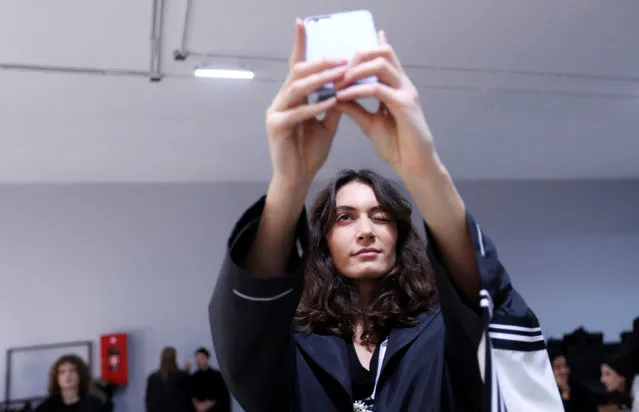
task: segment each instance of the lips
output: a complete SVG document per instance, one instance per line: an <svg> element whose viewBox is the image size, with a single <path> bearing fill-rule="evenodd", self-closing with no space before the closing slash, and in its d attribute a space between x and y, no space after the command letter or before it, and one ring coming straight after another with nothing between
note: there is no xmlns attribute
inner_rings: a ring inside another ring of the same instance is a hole
<svg viewBox="0 0 639 412"><path fill-rule="evenodd" d="M379 249L371 248L365 248L358 250L355 254L355 256L358 256L364 254L377 254L381 252Z"/></svg>

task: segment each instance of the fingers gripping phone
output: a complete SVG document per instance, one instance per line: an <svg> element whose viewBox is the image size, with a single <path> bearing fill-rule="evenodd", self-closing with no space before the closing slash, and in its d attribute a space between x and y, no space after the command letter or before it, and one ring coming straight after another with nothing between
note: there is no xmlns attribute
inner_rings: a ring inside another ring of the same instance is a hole
<svg viewBox="0 0 639 412"><path fill-rule="evenodd" d="M358 10L317 16L307 17L304 21L306 36L306 61L312 61L326 58L333 59L345 59L350 61L357 51L373 49L379 46L379 41L372 14L367 10ZM334 85L330 83L309 95L309 103L316 103L333 97L336 92ZM356 81L357 84L378 82L376 75Z"/></svg>

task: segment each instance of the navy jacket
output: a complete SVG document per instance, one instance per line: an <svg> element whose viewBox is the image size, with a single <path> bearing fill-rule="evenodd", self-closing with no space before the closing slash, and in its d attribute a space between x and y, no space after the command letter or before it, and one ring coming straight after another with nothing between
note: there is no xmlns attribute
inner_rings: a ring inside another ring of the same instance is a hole
<svg viewBox="0 0 639 412"><path fill-rule="evenodd" d="M448 279L440 262L436 245L429 241L428 252L436 274L440 305L435 311L422 313L415 327L393 329L380 348L379 365L375 394L375 412L480 411L538 411L551 412L563 410L536 317L514 289L490 242L479 230L472 217L468 216L468 224L477 254L480 274L482 278L481 307L467 305ZM263 197L243 214L229 239L228 250L209 308L211 329L220 369L231 392L246 412L339 412L354 411L345 341L335 336L297 333L293 327L293 320L303 287L303 276L308 240L308 227L305 213L300 217L296 232L296 250L292 250L287 272L276 278L257 279L241 268L255 235L264 204ZM513 381L501 388L498 375L503 368L527 369L521 374L510 374ZM529 359L514 358L508 367L508 356L494 360L494 354L500 348L506 352L529 353ZM527 361L532 361L542 373L528 371ZM491 320L500 319L493 340ZM524 343L516 334L525 332ZM525 403L529 393L532 401Z"/></svg>

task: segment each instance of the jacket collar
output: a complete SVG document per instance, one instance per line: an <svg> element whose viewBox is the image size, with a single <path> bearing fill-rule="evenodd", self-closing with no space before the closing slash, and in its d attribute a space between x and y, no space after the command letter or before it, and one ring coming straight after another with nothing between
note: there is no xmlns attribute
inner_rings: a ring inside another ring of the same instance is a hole
<svg viewBox="0 0 639 412"><path fill-rule="evenodd" d="M383 360L381 373L383 373L390 360L394 358L401 350L413 342L429 326L432 321L439 313L439 309L432 312L422 312L417 317L418 323L413 327L393 328L388 339L387 349Z"/></svg>
<svg viewBox="0 0 639 412"><path fill-rule="evenodd" d="M346 344L342 338L332 335L310 333L312 334L295 333L295 338L302 352L310 357L312 361L316 364L341 385L349 396L352 399L352 394Z"/></svg>
<svg viewBox="0 0 639 412"><path fill-rule="evenodd" d="M342 338L333 335L313 334L305 334L295 332L295 338L302 352L308 356L312 361L340 384L351 399L352 393L346 344ZM380 376L384 375L384 370L390 361L404 348L413 342L429 325L439 312L438 308L433 312L422 312L417 317L418 321L417 326L392 329L388 338L387 348L385 352Z"/></svg>

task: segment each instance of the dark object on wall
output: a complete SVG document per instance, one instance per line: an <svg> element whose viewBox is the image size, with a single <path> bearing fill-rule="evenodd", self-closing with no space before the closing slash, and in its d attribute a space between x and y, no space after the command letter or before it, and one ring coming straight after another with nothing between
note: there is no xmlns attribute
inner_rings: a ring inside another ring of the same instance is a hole
<svg viewBox="0 0 639 412"><path fill-rule="evenodd" d="M36 345L10 348L6 351L5 379L5 399L3 405L6 410L16 406L24 408L28 404L30 405L35 402L39 402L46 398L46 394L23 399L11 399L11 378L12 356L16 353L20 352L39 351L55 349L86 347L88 356L87 366L90 374L92 371L93 345L92 341L75 341L73 342L64 342L40 345Z"/></svg>
<svg viewBox="0 0 639 412"><path fill-rule="evenodd" d="M562 343L564 352L571 367L571 376L574 381L591 392L597 400L605 401L606 397L606 390L600 382L600 365L607 352L603 340L603 334L587 332L582 326L571 333L564 336Z"/></svg>
<svg viewBox="0 0 639 412"><path fill-rule="evenodd" d="M100 380L92 382L92 387L90 391L91 394L99 398L103 401L106 406L106 411L108 412L113 411L114 407L113 398L115 392L118 386Z"/></svg>
<svg viewBox="0 0 639 412"><path fill-rule="evenodd" d="M639 374L639 317L636 317L633 323L633 330L630 337L628 337L626 342L623 345L624 352L628 354L628 358L631 365L633 371L635 375Z"/></svg>
<svg viewBox="0 0 639 412"><path fill-rule="evenodd" d="M33 412L35 408L34 409L33 405L31 401L11 401L11 403L7 405L4 401L0 403L0 412Z"/></svg>
<svg viewBox="0 0 639 412"><path fill-rule="evenodd" d="M33 412L34 409L31 402L27 401L28 402L20 402L14 403L8 406L3 403L0 403L0 411L5 412Z"/></svg>

